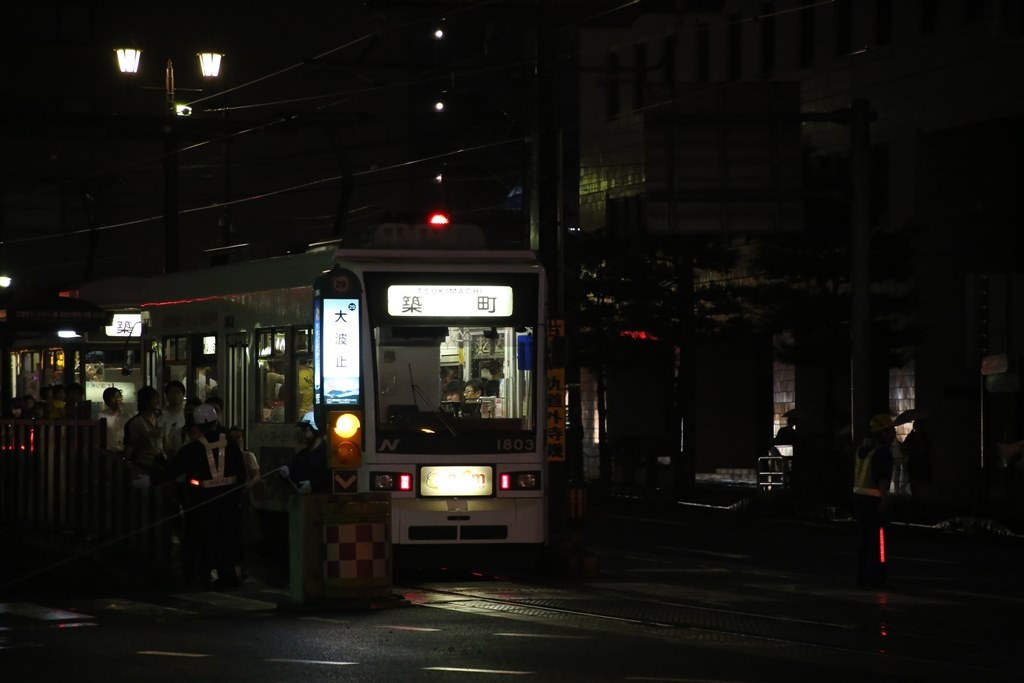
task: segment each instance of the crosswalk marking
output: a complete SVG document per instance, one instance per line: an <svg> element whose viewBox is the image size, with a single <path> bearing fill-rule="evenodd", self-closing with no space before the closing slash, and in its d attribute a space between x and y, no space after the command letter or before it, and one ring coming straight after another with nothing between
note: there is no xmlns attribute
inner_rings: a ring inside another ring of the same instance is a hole
<svg viewBox="0 0 1024 683"><path fill-rule="evenodd" d="M0 603L0 613L6 613L33 619L48 621L65 621L83 619L94 619L90 615L77 612L72 612L30 603L22 603Z"/></svg>
<svg viewBox="0 0 1024 683"><path fill-rule="evenodd" d="M272 659L265 659L264 662L285 663L312 664L335 666L349 666L359 664L356 662L323 660L301 659L274 658Z"/></svg>
<svg viewBox="0 0 1024 683"><path fill-rule="evenodd" d="M174 598L220 607L225 607L241 611L259 611L277 608L276 603L253 599L220 592L208 591L210 592L200 592L175 594Z"/></svg>
<svg viewBox="0 0 1024 683"><path fill-rule="evenodd" d="M170 616L190 616L198 614L194 611L152 603L116 598L110 598L91 601L85 603L89 608L99 611L108 611L125 615L159 617Z"/></svg>

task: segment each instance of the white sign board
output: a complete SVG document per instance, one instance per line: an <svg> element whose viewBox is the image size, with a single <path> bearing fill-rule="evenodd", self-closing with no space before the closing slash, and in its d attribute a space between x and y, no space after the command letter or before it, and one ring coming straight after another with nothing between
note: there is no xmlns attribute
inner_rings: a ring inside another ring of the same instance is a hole
<svg viewBox="0 0 1024 683"><path fill-rule="evenodd" d="M112 324L104 328L106 336L111 337L129 337L136 338L142 336L142 318L141 314L136 314L114 313L112 319Z"/></svg>
<svg viewBox="0 0 1024 683"><path fill-rule="evenodd" d="M455 285L431 284L429 285L392 285L388 287L387 294L388 314L393 317L507 317L513 313L513 290L511 286L484 285Z"/></svg>

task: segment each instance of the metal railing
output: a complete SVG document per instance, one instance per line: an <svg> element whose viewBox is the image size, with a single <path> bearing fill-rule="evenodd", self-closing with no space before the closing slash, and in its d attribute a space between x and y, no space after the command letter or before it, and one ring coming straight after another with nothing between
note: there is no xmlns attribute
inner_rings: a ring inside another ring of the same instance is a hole
<svg viewBox="0 0 1024 683"><path fill-rule="evenodd" d="M760 491L772 491L787 488L789 484L789 472L791 464L788 457L781 455L777 450L773 449L767 454L758 458L758 486Z"/></svg>
<svg viewBox="0 0 1024 683"><path fill-rule="evenodd" d="M105 448L106 424L104 420L22 420L0 419L0 523L17 526L24 531L41 534L72 534L100 546L113 546L131 553L147 569L166 567L170 552L170 530L164 520L176 502L168 499L160 487L150 487L148 480L119 455Z"/></svg>

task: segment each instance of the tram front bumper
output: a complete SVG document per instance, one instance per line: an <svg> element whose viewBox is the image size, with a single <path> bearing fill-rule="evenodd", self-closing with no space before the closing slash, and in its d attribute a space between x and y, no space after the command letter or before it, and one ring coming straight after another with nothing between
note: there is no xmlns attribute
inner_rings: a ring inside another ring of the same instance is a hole
<svg viewBox="0 0 1024 683"><path fill-rule="evenodd" d="M546 540L545 500L539 497L511 497L505 498L419 499L392 499L392 542L399 544L488 543L541 544Z"/></svg>

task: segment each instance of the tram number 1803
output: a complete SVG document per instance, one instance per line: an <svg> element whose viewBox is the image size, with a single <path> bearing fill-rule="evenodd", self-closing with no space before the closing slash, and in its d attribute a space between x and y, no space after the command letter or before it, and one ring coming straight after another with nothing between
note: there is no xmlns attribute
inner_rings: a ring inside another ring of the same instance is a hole
<svg viewBox="0 0 1024 683"><path fill-rule="evenodd" d="M502 452L531 452L535 450L535 440L532 438L498 438L496 445L496 450Z"/></svg>

